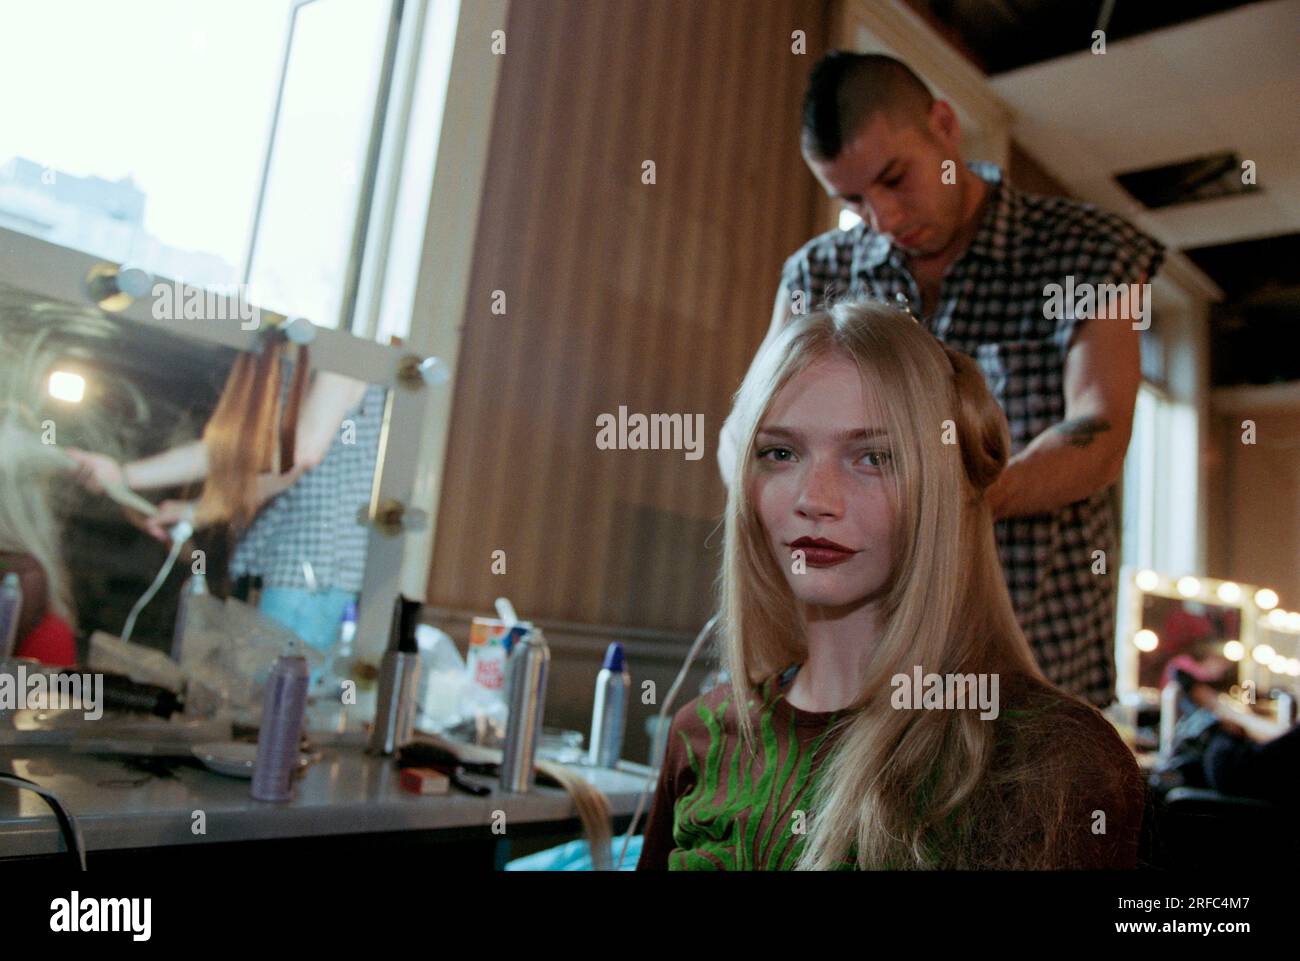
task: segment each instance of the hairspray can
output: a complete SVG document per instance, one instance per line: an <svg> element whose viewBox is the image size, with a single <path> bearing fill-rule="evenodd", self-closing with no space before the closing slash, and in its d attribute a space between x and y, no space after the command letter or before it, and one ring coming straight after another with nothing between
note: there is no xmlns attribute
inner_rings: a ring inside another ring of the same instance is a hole
<svg viewBox="0 0 1300 961"><path fill-rule="evenodd" d="M411 740L416 707L420 664L415 632L422 603L399 596L395 604L390 632L389 648L382 656L377 706L367 750L373 754L390 755Z"/></svg>
<svg viewBox="0 0 1300 961"><path fill-rule="evenodd" d="M543 720L550 653L541 630L529 626L529 630L516 640L508 657L506 669L506 687L508 691L508 713L499 786L506 792L525 793L532 787L536 751Z"/></svg>
<svg viewBox="0 0 1300 961"><path fill-rule="evenodd" d="M298 642L292 641L276 662L267 681L251 789L252 798L267 801L287 801L292 797L291 778L298 764L301 734L309 680L309 671L305 657L298 653Z"/></svg>
<svg viewBox="0 0 1300 961"><path fill-rule="evenodd" d="M22 608L22 595L20 578L16 572L10 572L4 575L3 581L0 585L0 657L12 656L17 645L17 630Z"/></svg>
<svg viewBox="0 0 1300 961"><path fill-rule="evenodd" d="M621 757L631 679L626 667L623 648L620 642L613 642L608 647L596 684L588 757L588 763L593 766L612 768Z"/></svg>

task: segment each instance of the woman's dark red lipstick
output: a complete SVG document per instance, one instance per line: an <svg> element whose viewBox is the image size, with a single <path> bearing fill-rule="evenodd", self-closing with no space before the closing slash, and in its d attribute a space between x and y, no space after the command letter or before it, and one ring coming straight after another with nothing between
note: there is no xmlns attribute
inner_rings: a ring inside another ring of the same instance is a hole
<svg viewBox="0 0 1300 961"><path fill-rule="evenodd" d="M792 550L802 551L808 566L821 568L835 566L848 560L857 552L828 539L801 537L789 545Z"/></svg>

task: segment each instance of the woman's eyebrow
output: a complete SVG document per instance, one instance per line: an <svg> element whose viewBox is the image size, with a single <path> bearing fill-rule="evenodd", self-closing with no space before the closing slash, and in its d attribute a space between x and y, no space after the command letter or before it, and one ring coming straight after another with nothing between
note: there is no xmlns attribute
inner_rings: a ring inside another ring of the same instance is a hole
<svg viewBox="0 0 1300 961"><path fill-rule="evenodd" d="M836 433L832 439L846 441L869 439L880 437L887 437L887 431L882 428L865 428L850 429ZM758 430L757 434L790 439L798 439L803 436L802 432L791 428L780 426L764 426Z"/></svg>

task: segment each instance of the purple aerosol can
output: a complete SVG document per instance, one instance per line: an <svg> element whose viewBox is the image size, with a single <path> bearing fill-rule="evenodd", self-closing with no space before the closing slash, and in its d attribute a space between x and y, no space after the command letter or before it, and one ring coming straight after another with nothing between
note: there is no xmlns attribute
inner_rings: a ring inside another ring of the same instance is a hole
<svg viewBox="0 0 1300 961"><path fill-rule="evenodd" d="M304 718L309 680L309 671L305 657L299 653L299 641L289 642L283 655L278 658L267 681L250 796L258 800L282 802L292 798L292 776L298 765L301 733Z"/></svg>

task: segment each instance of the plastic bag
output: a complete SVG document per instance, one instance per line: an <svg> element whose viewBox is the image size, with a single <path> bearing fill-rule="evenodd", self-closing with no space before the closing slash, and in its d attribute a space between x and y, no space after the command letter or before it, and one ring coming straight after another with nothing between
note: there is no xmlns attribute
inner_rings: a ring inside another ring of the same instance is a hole
<svg viewBox="0 0 1300 961"><path fill-rule="evenodd" d="M469 683L466 667L451 637L437 628L427 624L419 624L415 630L420 663L420 677L416 721L417 728L436 733L454 726L462 720L464 696Z"/></svg>
<svg viewBox="0 0 1300 961"><path fill-rule="evenodd" d="M238 721L253 724L259 723L266 681L274 664L289 643L297 637L294 633L250 606L234 598L222 600L211 595L197 595L190 598L181 650L181 668L190 680L185 713L208 716L222 709L229 709ZM306 658L310 671L323 667L327 654L300 642L296 648Z"/></svg>

